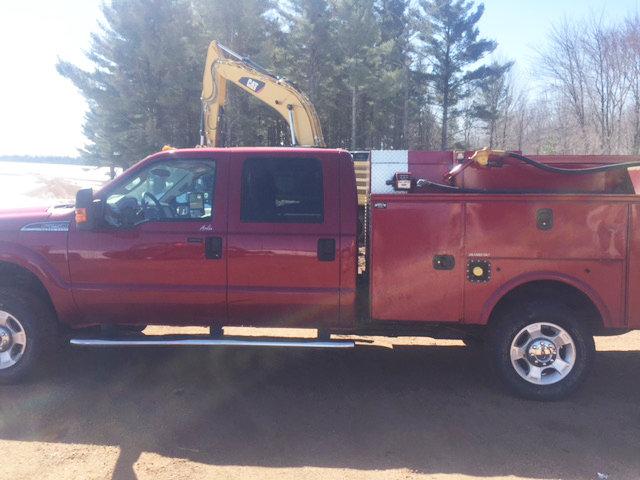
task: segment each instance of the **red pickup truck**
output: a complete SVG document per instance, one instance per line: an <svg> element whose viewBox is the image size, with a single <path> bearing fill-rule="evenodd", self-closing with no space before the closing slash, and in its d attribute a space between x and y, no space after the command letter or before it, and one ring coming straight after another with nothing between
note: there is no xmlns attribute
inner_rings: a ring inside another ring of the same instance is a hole
<svg viewBox="0 0 640 480"><path fill-rule="evenodd" d="M507 386L517 394L534 399L558 399L572 391L584 380L594 357L593 335L618 333L640 327L640 275L640 204L633 169L598 170L584 175L565 175L506 158L465 169L469 158L445 152L428 152L385 181L388 191L372 194L367 215L359 215L352 156L343 150L289 148L199 149L167 150L146 158L98 191L80 190L75 207L3 211L0 215L0 382L16 382L49 356L60 337L82 346L179 345L263 345L340 348L355 346L352 340L332 339L331 334L449 337L484 345L488 359ZM318 339L256 339L225 336L221 327L237 325L259 327L304 327L318 329ZM210 336L151 336L137 333L151 325L210 326ZM545 160L568 169L611 163L617 158L565 157ZM372 168L393 172L394 162L374 162Z"/></svg>

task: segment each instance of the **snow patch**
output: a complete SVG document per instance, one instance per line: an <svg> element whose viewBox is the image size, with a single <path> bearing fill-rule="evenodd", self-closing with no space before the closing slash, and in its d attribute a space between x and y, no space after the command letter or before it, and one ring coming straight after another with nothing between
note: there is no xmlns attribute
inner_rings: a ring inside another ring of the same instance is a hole
<svg viewBox="0 0 640 480"><path fill-rule="evenodd" d="M41 163L31 163L0 161L0 208L14 208L54 204L73 203L77 191L82 188L99 188L110 179L109 167L101 167L77 165Z"/></svg>

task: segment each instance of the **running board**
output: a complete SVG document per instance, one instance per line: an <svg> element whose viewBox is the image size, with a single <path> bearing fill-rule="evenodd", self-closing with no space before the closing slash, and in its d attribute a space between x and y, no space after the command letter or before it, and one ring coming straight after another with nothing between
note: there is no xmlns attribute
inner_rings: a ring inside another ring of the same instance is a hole
<svg viewBox="0 0 640 480"><path fill-rule="evenodd" d="M348 340L325 341L311 340L307 341L303 340L284 340L276 339L272 340L228 339L204 338L174 339L163 339L157 336L148 336L148 339L144 338L100 339L90 339L78 338L69 340L71 345L86 347L138 347L151 346L155 347L162 346L176 347L181 346L197 347L208 346L256 347L278 347L301 348L355 348L355 342Z"/></svg>

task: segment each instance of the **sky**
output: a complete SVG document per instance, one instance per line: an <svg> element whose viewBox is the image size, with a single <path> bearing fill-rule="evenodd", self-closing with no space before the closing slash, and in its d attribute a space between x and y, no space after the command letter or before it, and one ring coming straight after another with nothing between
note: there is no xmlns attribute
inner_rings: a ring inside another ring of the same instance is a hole
<svg viewBox="0 0 640 480"><path fill-rule="evenodd" d="M87 106L81 95L70 82L57 74L55 67L58 58L86 66L83 53L90 46L90 35L97 29L101 0L0 0L0 17L3 21L0 30L0 64L2 68L0 76L0 155L66 155L75 156L86 141L82 133L82 126ZM497 58L515 60L517 77L525 86L533 77L532 66L536 48L544 48L546 34L551 26L564 18L581 19L595 13L613 21L621 20L627 13L639 11L640 0L484 0L485 14L479 25L482 36L498 40Z"/></svg>

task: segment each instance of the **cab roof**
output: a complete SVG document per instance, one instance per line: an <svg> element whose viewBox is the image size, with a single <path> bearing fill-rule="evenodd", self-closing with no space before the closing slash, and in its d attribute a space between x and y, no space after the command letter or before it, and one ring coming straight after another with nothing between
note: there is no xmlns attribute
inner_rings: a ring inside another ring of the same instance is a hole
<svg viewBox="0 0 640 480"><path fill-rule="evenodd" d="M346 149L332 148L308 147L244 147L213 147L191 148L168 148L149 156L154 158L156 155L169 154L175 154L180 156L193 155L191 154L200 155L204 153L235 153L246 154L250 153L273 154L320 154L324 155L334 153L348 153Z"/></svg>

